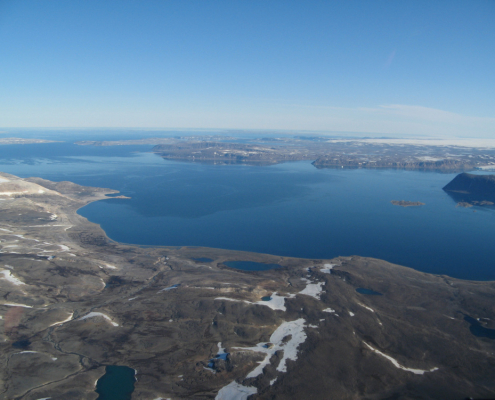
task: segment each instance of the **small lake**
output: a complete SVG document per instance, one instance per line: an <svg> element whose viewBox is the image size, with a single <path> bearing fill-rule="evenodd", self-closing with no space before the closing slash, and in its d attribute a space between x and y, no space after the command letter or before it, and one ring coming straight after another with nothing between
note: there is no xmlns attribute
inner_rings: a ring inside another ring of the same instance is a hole
<svg viewBox="0 0 495 400"><path fill-rule="evenodd" d="M109 237L117 241L141 245L202 246L314 259L327 259L339 256L359 255L378 258L426 272L473 280L495 280L495 248L491 240L495 232L495 209L476 206L468 209L456 206L456 201L441 189L458 174L396 170L332 169L317 169L308 162L295 162L270 166L214 165L167 161L149 152L152 146L79 146L67 142L49 144L0 146L0 171L24 177L35 176L56 181L68 180L82 185L114 188L132 199L111 199L95 202L79 210L81 215L102 226ZM422 201L425 206L404 208L390 204L391 200ZM86 139L104 139L99 132Z"/></svg>
<svg viewBox="0 0 495 400"><path fill-rule="evenodd" d="M106 366L105 373L97 382L96 391L99 395L97 400L130 400L132 392L134 391L134 385L136 380L135 375L135 370L125 366Z"/></svg>
<svg viewBox="0 0 495 400"><path fill-rule="evenodd" d="M490 339L495 340L495 329L492 329L486 328L477 320L467 315L465 315L464 320L470 323L470 331L474 336L482 338L486 338Z"/></svg>

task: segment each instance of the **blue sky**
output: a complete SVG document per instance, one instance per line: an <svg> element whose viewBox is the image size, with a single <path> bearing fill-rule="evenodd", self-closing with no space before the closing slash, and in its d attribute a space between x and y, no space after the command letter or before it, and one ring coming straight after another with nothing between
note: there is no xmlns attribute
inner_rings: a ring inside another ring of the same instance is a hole
<svg viewBox="0 0 495 400"><path fill-rule="evenodd" d="M312 130L335 132L373 132L381 134L495 137L495 1L266 1L249 0L241 1L76 1L0 1L0 127L126 127Z"/></svg>

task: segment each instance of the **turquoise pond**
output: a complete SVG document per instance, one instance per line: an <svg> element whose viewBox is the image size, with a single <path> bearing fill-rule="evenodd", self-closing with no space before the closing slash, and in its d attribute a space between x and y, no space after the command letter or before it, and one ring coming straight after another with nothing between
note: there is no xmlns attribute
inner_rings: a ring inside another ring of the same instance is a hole
<svg viewBox="0 0 495 400"><path fill-rule="evenodd" d="M332 169L316 169L308 162L295 162L270 166L214 165L166 161L149 152L152 146L117 146L107 147L79 146L67 143L0 146L0 170L23 177L36 176L57 181L68 180L84 185L113 188L132 199L111 199L95 202L79 210L81 215L102 226L110 238L122 242L142 245L203 246L315 259L326 259L338 256L360 255L379 258L427 272L474 280L495 280L495 247L492 242L495 231L495 209L482 207L462 208L442 189L456 174L394 170ZM404 208L390 204L391 200L421 201L425 206Z"/></svg>

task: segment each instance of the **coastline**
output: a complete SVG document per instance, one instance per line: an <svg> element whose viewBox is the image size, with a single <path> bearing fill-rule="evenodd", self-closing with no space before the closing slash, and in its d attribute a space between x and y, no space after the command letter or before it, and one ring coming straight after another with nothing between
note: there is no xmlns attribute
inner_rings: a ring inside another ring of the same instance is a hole
<svg viewBox="0 0 495 400"><path fill-rule="evenodd" d="M280 396L303 396L316 371L325 372L326 382L311 382L313 393L339 398L358 395L352 382L360 382L370 395L380 396L391 391L401 396L412 396L403 382L420 382L428 393L439 387L450 397L467 394L484 397L492 390L483 383L473 391L472 382L486 382L495 344L492 340L476 337L470 330L469 316L491 332L494 318L490 300L495 296L495 281L467 281L425 273L381 260L356 256L324 260L283 257L266 254L198 247L142 247L118 243L109 238L101 227L78 214L77 209L90 202L107 198L108 190L65 184L63 193L48 189L57 183L32 179L26 181L31 194L0 202L1 214L2 257L6 270L0 284L4 300L0 307L3 319L2 374L22 377L28 363L46 367L32 370L38 384L16 381L4 389L5 396L32 399L63 396L70 390L76 398L94 398L95 375L103 376L103 365L125 365L139 371L133 398L187 398L201 390L205 395L197 398L211 398L234 381L265 399L275 393ZM253 261L279 264L283 268L251 272L224 267L225 260ZM266 368L255 368L266 356L257 350L260 342L270 342L285 355L291 355L282 366L280 357L263 361ZM214 359L220 341L228 354L224 359ZM383 294L375 297L359 293L359 287ZM376 385L374 376L377 370L386 384ZM44 356L55 359L47 370ZM346 381L338 380L339 371L345 371ZM294 338L283 341L283 330ZM45 183L46 193L40 193L39 183ZM192 258L207 258L214 261L198 262ZM23 313L14 321L12 311Z"/></svg>

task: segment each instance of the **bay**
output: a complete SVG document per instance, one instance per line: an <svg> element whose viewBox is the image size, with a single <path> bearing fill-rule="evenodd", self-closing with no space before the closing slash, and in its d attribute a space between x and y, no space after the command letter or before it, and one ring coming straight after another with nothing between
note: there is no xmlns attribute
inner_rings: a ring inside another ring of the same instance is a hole
<svg viewBox="0 0 495 400"><path fill-rule="evenodd" d="M113 240L141 245L202 246L316 259L355 255L374 257L427 272L474 280L495 280L493 235L495 231L495 209L485 207L457 208L454 200L441 189L457 174L395 170L333 169L316 169L308 162L295 162L263 167L238 165L212 165L166 161L150 152L152 146L117 146L107 147L79 146L66 142L31 145L0 146L0 170L23 177L36 176L56 181L69 180L82 185L106 187L118 190L132 199L111 199L92 203L78 211L81 215L100 225ZM390 204L391 200L421 201L425 206L404 208Z"/></svg>

